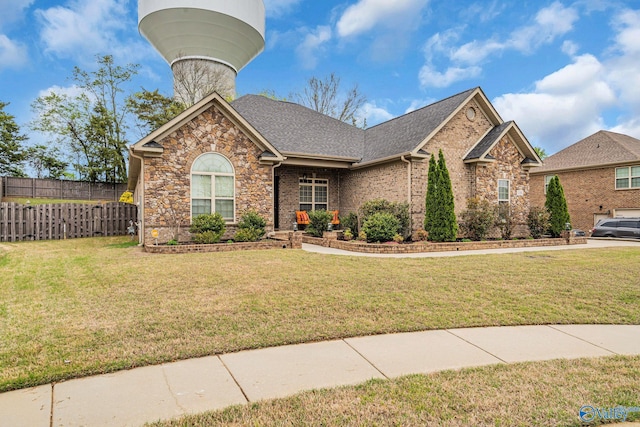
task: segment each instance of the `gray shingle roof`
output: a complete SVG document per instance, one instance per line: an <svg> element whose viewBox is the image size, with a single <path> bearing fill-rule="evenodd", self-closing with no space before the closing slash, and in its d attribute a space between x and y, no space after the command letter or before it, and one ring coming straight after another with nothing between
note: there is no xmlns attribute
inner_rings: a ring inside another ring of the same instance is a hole
<svg viewBox="0 0 640 427"><path fill-rule="evenodd" d="M477 88L474 88L365 130L344 123L297 104L273 100L262 96L246 95L230 103L250 124L281 152L296 153L334 157L345 157L359 159L363 162L376 160L406 153L413 150L454 112L471 94Z"/></svg>
<svg viewBox="0 0 640 427"><path fill-rule="evenodd" d="M246 95L230 103L250 124L281 152L296 153L334 157L344 157L358 159L362 158L362 149L364 141L364 134L363 130L294 103L273 100L263 96L255 95Z"/></svg>
<svg viewBox="0 0 640 427"><path fill-rule="evenodd" d="M469 153L464 160L471 160L480 159L494 144L498 140L502 134L507 128L513 124L513 121L509 121L501 124L493 128Z"/></svg>
<svg viewBox="0 0 640 427"><path fill-rule="evenodd" d="M572 145L549 157L544 160L544 165L536 170L535 173L546 172L557 170L573 168L590 167L595 167L599 165L640 161L640 140L622 134L606 131L600 131Z"/></svg>
<svg viewBox="0 0 640 427"><path fill-rule="evenodd" d="M413 150L454 112L469 96L477 88L473 88L417 110L370 128L366 130L366 137L363 156L363 161L370 161L405 153Z"/></svg>

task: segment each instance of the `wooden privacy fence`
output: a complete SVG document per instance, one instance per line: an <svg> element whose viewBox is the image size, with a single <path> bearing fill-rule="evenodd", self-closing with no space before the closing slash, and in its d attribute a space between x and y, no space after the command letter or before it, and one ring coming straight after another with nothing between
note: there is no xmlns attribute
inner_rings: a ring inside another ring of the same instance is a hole
<svg viewBox="0 0 640 427"><path fill-rule="evenodd" d="M127 184L74 181L64 180L7 177L0 177L0 197L14 197L33 198L56 199L79 200L111 200L115 201L119 200L121 194L127 190Z"/></svg>
<svg viewBox="0 0 640 427"><path fill-rule="evenodd" d="M113 202L99 205L85 204L59 204L27 205L12 203L0 203L0 241L11 242L29 240L52 240L70 238L125 235L127 234L130 221L137 222L137 206L130 204Z"/></svg>

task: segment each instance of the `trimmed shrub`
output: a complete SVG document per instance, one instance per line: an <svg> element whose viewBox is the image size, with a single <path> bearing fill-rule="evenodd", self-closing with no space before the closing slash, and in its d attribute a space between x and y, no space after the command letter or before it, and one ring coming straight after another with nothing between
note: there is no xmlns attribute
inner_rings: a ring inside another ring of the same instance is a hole
<svg viewBox="0 0 640 427"><path fill-rule="evenodd" d="M357 235L359 230L358 218L357 214L352 212L340 218L341 225L343 229L350 229L353 234Z"/></svg>
<svg viewBox="0 0 640 427"><path fill-rule="evenodd" d="M248 211L242 216L240 221L238 224L238 229L234 238L238 242L250 242L259 241L266 233L265 229L266 225L266 220L254 211Z"/></svg>
<svg viewBox="0 0 640 427"><path fill-rule="evenodd" d="M343 239L346 241L349 241L353 239L354 237L354 236L350 228L346 228L344 231L343 235Z"/></svg>
<svg viewBox="0 0 640 427"><path fill-rule="evenodd" d="M218 242L226 230L226 225L222 216L218 213L212 214L205 214L194 217L189 231L194 234L193 239L196 243L202 243L206 244Z"/></svg>
<svg viewBox="0 0 640 427"><path fill-rule="evenodd" d="M545 207L548 211L550 216L549 221L550 222L549 231L552 237L559 237L565 228L565 225L570 222L567 204L562 185L560 183L558 176L554 176L551 180L547 189Z"/></svg>
<svg viewBox="0 0 640 427"><path fill-rule="evenodd" d="M374 214L384 212L392 215L398 220L398 228L396 232L405 238L409 236L411 232L410 227L410 220L409 207L408 203L393 202L383 199L374 199L364 203L360 209L361 217L363 224Z"/></svg>
<svg viewBox="0 0 640 427"><path fill-rule="evenodd" d="M532 207L529 212L527 218L527 224L529 228L531 235L534 239L539 239L548 230L549 226L549 212L545 208L537 207Z"/></svg>
<svg viewBox="0 0 640 427"><path fill-rule="evenodd" d="M496 221L496 217L495 206L486 200L481 201L478 197L474 197L467 200L467 209L461 213L461 217L462 221L461 226L463 232L465 236L472 240L479 241L484 239Z"/></svg>
<svg viewBox="0 0 640 427"><path fill-rule="evenodd" d="M399 223L396 217L390 213L386 212L377 212L370 216L364 223L362 228L366 235L368 242L384 242L391 241L397 233Z"/></svg>
<svg viewBox="0 0 640 427"><path fill-rule="evenodd" d="M333 213L323 210L317 210L308 212L310 222L305 231L315 237L322 237L324 232L328 230L328 224L333 218Z"/></svg>

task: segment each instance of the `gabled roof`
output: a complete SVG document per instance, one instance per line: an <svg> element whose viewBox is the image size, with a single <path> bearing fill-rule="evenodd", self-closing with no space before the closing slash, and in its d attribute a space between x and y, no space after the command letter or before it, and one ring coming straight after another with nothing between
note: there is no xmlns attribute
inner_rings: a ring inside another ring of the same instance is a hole
<svg viewBox="0 0 640 427"><path fill-rule="evenodd" d="M566 148L544 160L544 166L536 170L535 174L570 169L586 169L619 164L640 162L640 140L629 136L608 131L600 131Z"/></svg>
<svg viewBox="0 0 640 427"><path fill-rule="evenodd" d="M478 88L474 88L463 92L409 113L370 128L366 130L366 137L363 155L363 162L404 154L413 151L417 147L441 125L460 107L466 102Z"/></svg>
<svg viewBox="0 0 640 427"><path fill-rule="evenodd" d="M141 168L141 156L160 156L164 150L160 142L166 137L207 110L215 106L226 118L242 129L251 141L264 151L260 159L269 162L279 162L284 160L284 156L266 139L218 94L213 92L162 126L134 144L130 146L128 186L131 190L136 187L137 182Z"/></svg>
<svg viewBox="0 0 640 427"><path fill-rule="evenodd" d="M328 158L343 158L358 161L362 156L365 131L300 105L283 101L278 101L259 95L245 95L232 102L231 106L237 111L283 154L296 154L313 155Z"/></svg>
<svg viewBox="0 0 640 427"><path fill-rule="evenodd" d="M509 135L524 158L521 164L527 168L540 166L542 161L526 138L522 133L514 121L508 121L493 128L473 147L465 157L464 161L468 163L477 162L493 161L495 158L489 154L495 146L505 135Z"/></svg>
<svg viewBox="0 0 640 427"><path fill-rule="evenodd" d="M496 125L503 122L480 88L473 88L373 127L364 130L332 118L300 105L283 101L279 101L256 95L246 95L232 102L232 106L285 156L318 156L329 158L351 160L356 164L372 163L378 160L411 154L417 156L424 155L423 146L438 130L472 98L476 99L488 116L489 120Z"/></svg>

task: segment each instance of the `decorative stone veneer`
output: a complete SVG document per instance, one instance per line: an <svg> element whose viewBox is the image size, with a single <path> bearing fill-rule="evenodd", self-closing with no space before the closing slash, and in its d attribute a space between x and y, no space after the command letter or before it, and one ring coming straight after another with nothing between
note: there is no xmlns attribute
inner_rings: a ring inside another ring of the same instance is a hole
<svg viewBox="0 0 640 427"><path fill-rule="evenodd" d="M211 152L222 154L232 163L235 171L235 203L236 212L234 222L227 224L227 231L223 239L232 238L235 231L235 224L244 213L250 210L255 210L267 220L267 231L273 230L273 195L272 167L268 165L260 165L259 160L262 150L246 137L242 131L222 114L217 108L211 107L173 133L158 142L165 148L162 156L157 158L144 158L144 213L145 219L144 240L145 245L153 245L152 228L159 231L158 243L164 243L173 238L173 230L178 222L182 225L179 240L185 242L192 239L188 230L191 220L190 194L191 166L198 156Z"/></svg>
<svg viewBox="0 0 640 427"><path fill-rule="evenodd" d="M531 172L531 187L530 196L531 206L544 207L546 197L544 193L545 175L558 175L564 190L572 225L575 228L587 231L594 227L594 219L604 217L613 216L616 209L640 209L640 189L633 189L615 190L615 167L602 168L553 173L555 172Z"/></svg>
<svg viewBox="0 0 640 427"><path fill-rule="evenodd" d="M498 180L503 179L510 180L510 206L512 218L515 222L514 237L523 237L528 235L529 231L526 225L529 208L529 173L520 166L525 157L519 152L514 143L510 140L509 136L504 136L489 153L496 158L495 162L480 166L475 166L475 193L480 198L493 203L498 203Z"/></svg>

